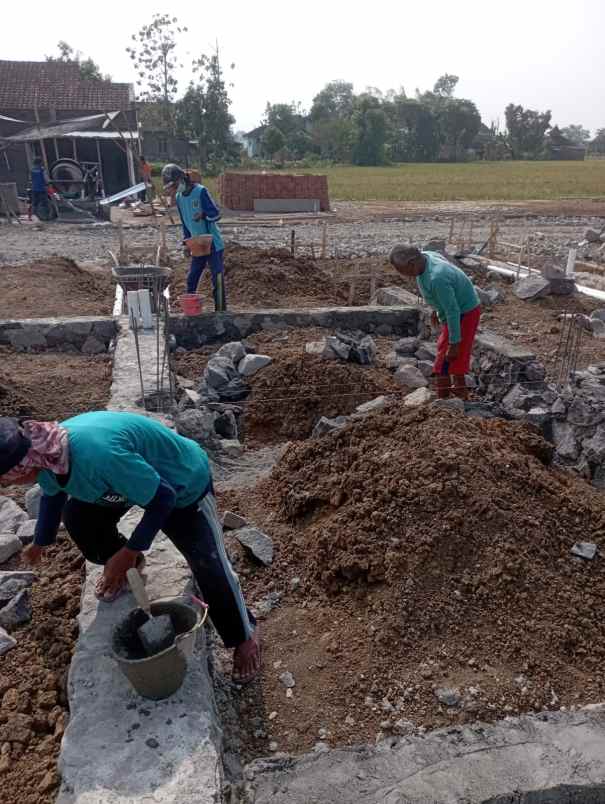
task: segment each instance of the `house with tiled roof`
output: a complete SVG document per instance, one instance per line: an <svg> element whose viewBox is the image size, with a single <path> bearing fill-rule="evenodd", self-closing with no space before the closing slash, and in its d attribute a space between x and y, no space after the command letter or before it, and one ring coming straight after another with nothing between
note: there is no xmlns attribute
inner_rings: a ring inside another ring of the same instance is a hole
<svg viewBox="0 0 605 804"><path fill-rule="evenodd" d="M15 181L21 194L26 190L32 159L39 155L48 167L60 159L72 159L81 164L102 164L104 190L110 193L123 189L131 178L134 182L138 134L134 90L131 84L81 78L79 63L58 61L28 62L0 60L0 182Z"/></svg>

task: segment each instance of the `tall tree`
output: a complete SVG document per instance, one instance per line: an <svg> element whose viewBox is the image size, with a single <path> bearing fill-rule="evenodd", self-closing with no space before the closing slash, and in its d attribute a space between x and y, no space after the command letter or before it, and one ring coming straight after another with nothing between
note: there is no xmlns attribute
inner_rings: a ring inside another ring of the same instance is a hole
<svg viewBox="0 0 605 804"><path fill-rule="evenodd" d="M433 88L433 94L438 97L443 98L452 98L459 79L456 75L446 73L439 78L438 78Z"/></svg>
<svg viewBox="0 0 605 804"><path fill-rule="evenodd" d="M561 133L575 144L578 145L587 145L591 138L590 131L581 125L575 125L571 124L561 129Z"/></svg>
<svg viewBox="0 0 605 804"><path fill-rule="evenodd" d="M605 154L605 128L601 128L596 131L594 139L590 142L590 148L591 152L601 154Z"/></svg>
<svg viewBox="0 0 605 804"><path fill-rule="evenodd" d="M473 141L481 128L481 117L474 103L469 100L454 98L447 98L437 111L437 120L441 135L441 144L447 148L449 158L458 159L462 157L464 151L471 147Z"/></svg>
<svg viewBox="0 0 605 804"><path fill-rule="evenodd" d="M126 48L138 75L139 98L144 101L161 103L163 111L163 120L167 130L172 133L174 129L172 110L172 104L176 96L178 85L176 77L176 70L179 65L176 55L179 35L189 29L180 25L177 18L167 14L155 13L150 24L143 25L137 33L132 35L133 46Z"/></svg>
<svg viewBox="0 0 605 804"><path fill-rule="evenodd" d="M542 150L546 131L550 128L551 111L541 112L529 109L525 109L520 105L511 104L506 107L505 113L508 141L514 159L527 158L536 158Z"/></svg>
<svg viewBox="0 0 605 804"><path fill-rule="evenodd" d="M353 113L355 98L353 91L353 84L339 80L330 82L314 97L310 115L311 121L316 122L330 120L338 120L349 119Z"/></svg>
<svg viewBox="0 0 605 804"><path fill-rule="evenodd" d="M355 112L352 118L356 128L356 138L353 150L353 160L356 165L377 166L385 163L385 148L387 129L387 121L386 116L381 106L380 100L369 94L363 94L357 99Z"/></svg>
<svg viewBox="0 0 605 804"><path fill-rule="evenodd" d="M389 122L388 135L389 156L393 161L416 162L432 162L438 156L440 144L438 122L430 107L418 100L408 98L403 95L398 95L389 103L383 106Z"/></svg>
<svg viewBox="0 0 605 804"><path fill-rule="evenodd" d="M279 128L270 125L265 131L262 138L262 147L264 151L270 159L273 159L277 153L283 149L286 141L284 135Z"/></svg>
<svg viewBox="0 0 605 804"><path fill-rule="evenodd" d="M78 64L81 78L85 80L98 80L111 81L111 75L107 74L102 74L101 69L90 57L83 59L81 51L75 51L66 41L62 40L57 43L57 48L60 53L56 56L45 56L46 62L53 62L74 63Z"/></svg>
<svg viewBox="0 0 605 804"><path fill-rule="evenodd" d="M203 55L194 61L193 68L197 80L191 83L184 97L175 106L176 131L183 136L198 141L200 166L202 170L217 170L222 164L234 161L239 155L240 147L233 135L231 127L235 121L230 112L230 100L220 61L218 45L215 52L211 57Z"/></svg>

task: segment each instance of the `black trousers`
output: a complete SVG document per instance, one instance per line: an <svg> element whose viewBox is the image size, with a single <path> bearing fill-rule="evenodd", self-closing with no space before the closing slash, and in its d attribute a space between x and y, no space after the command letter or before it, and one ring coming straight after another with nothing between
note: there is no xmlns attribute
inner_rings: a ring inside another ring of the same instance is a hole
<svg viewBox="0 0 605 804"><path fill-rule="evenodd" d="M238 579L233 570L226 553L214 495L208 492L202 500L185 508L175 508L164 525L163 530L188 563L198 587L209 608L209 616L227 648L235 647L251 637L256 620L246 608ZM68 533L85 558L93 563L103 565L126 544L127 539L119 533L117 526L121 517L129 510L129 506L103 506L84 502L70 498L64 507L63 520Z"/></svg>

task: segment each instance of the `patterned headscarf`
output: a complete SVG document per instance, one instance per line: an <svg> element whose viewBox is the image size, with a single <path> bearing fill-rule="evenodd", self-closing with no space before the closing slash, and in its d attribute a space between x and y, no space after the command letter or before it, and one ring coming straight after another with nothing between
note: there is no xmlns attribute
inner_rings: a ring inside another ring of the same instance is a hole
<svg viewBox="0 0 605 804"><path fill-rule="evenodd" d="M47 469L56 474L61 475L67 474L69 470L69 457L68 434L67 430L56 422L44 422L27 420L22 425L23 431L31 442L31 446L23 459L13 468L2 476L3 481L7 483L14 482L34 469Z"/></svg>

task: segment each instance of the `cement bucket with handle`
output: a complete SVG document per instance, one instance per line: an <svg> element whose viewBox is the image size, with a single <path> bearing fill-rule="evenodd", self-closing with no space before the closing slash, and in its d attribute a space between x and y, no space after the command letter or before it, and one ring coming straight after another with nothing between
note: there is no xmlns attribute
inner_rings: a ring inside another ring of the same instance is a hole
<svg viewBox="0 0 605 804"><path fill-rule="evenodd" d="M146 622L146 614L139 608L132 609L115 627L112 641L113 655L119 667L138 693L145 698L159 700L169 697L181 687L187 671L187 662L193 655L197 633L205 622L208 611L206 604L192 597L190 602L183 598L161 598L150 603L153 616L167 614L171 617L176 633L175 642L168 648L153 656L146 655L137 633L138 628Z"/></svg>

